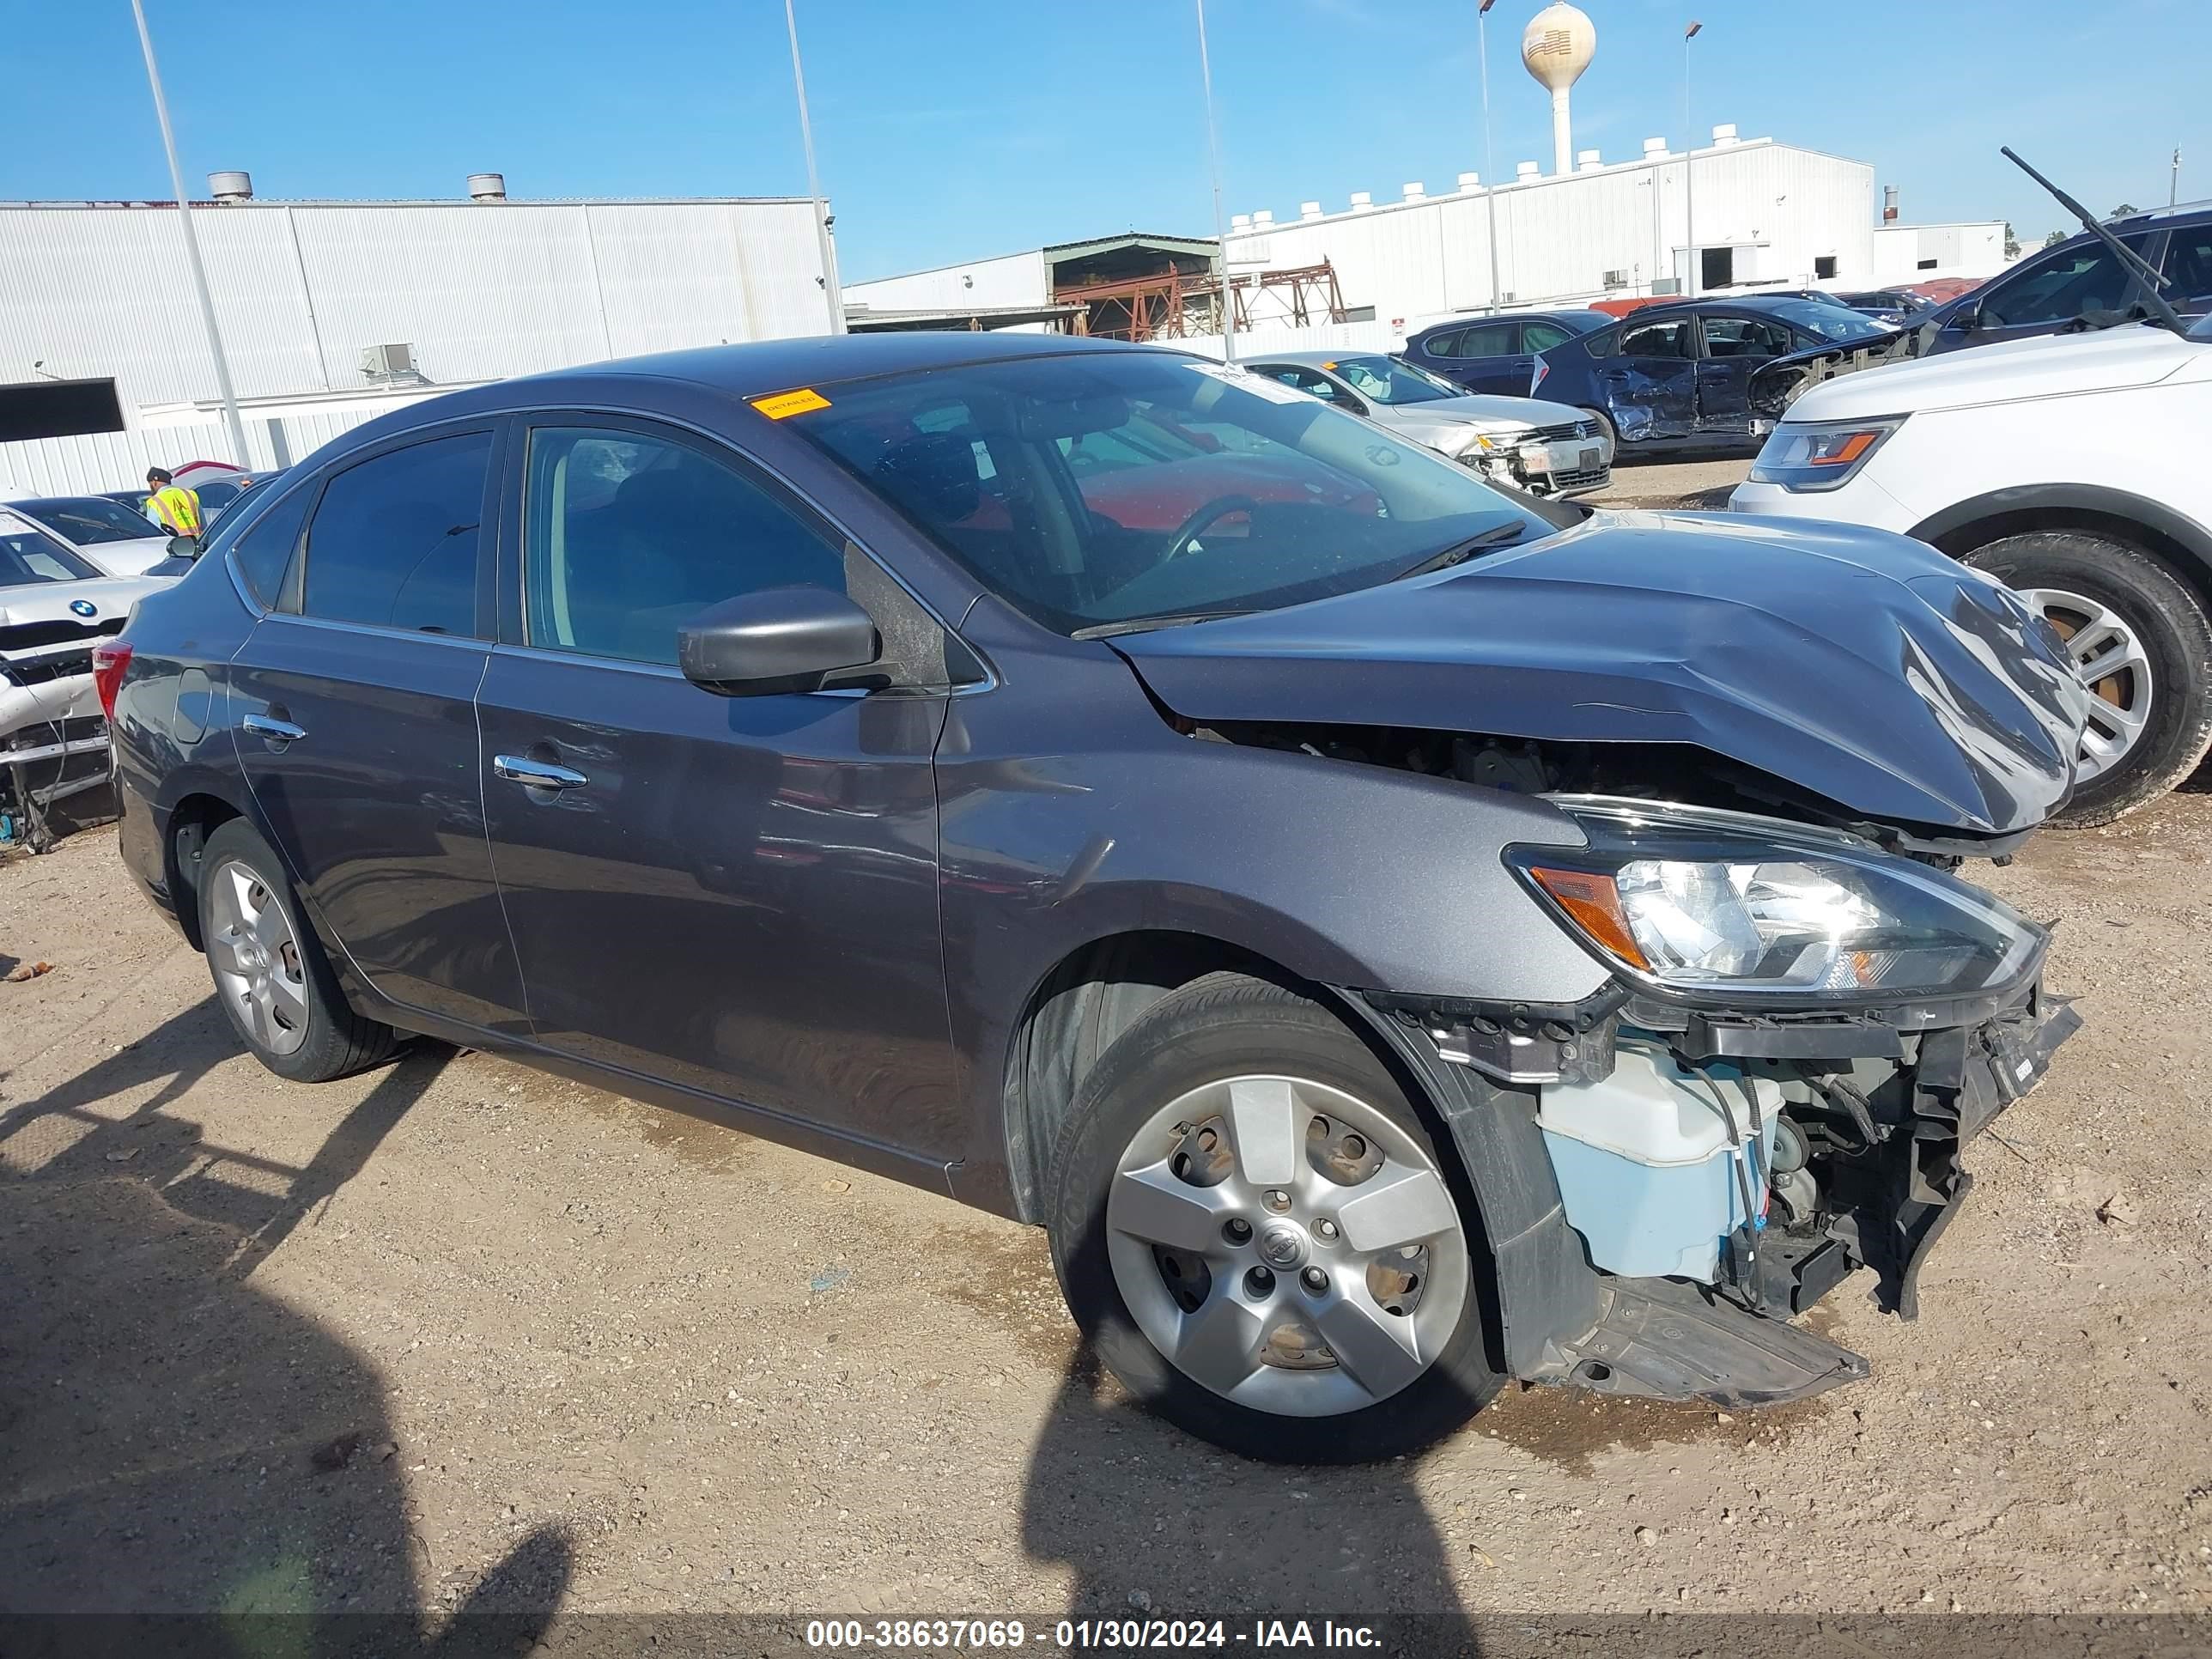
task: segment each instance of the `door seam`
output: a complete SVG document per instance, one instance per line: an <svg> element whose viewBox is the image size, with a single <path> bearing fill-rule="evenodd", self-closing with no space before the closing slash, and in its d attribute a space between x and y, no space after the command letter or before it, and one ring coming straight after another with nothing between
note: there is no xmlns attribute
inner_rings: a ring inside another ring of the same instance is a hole
<svg viewBox="0 0 2212 1659"><path fill-rule="evenodd" d="M543 1040L531 1002L531 992L508 909L504 882L498 869L495 839L490 834L489 796L485 761L486 743L482 706L482 692L494 659L493 651L487 649L478 684L470 701L477 737L477 775L480 818L483 830L487 862L499 902L502 924L509 941L510 960L516 971L522 1014L533 1037Z"/></svg>

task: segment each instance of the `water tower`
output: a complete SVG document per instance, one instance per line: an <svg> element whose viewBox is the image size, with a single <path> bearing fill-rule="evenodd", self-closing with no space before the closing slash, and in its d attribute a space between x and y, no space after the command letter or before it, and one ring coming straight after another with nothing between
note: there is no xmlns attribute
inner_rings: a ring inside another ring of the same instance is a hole
<svg viewBox="0 0 2212 1659"><path fill-rule="evenodd" d="M1595 54L1595 28L1588 16L1576 7L1561 0L1540 11L1527 27L1522 42L1522 64L1535 80L1551 92L1556 173L1565 176L1572 171L1572 148L1569 108L1570 88L1588 67Z"/></svg>

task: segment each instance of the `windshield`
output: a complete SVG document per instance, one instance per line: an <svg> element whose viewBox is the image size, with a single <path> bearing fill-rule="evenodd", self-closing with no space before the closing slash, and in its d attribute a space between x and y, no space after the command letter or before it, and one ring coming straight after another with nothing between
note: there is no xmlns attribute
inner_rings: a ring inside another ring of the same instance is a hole
<svg viewBox="0 0 2212 1659"><path fill-rule="evenodd" d="M1385 356L1336 359L1329 367L1362 396L1385 405L1417 404L1465 395L1464 389L1431 375L1413 366Z"/></svg>
<svg viewBox="0 0 2212 1659"><path fill-rule="evenodd" d="M161 533L149 520L120 503L103 497L41 499L15 503L16 509L79 546L153 538Z"/></svg>
<svg viewBox="0 0 2212 1659"><path fill-rule="evenodd" d="M0 589L97 578L100 574L79 556L38 530L0 523Z"/></svg>
<svg viewBox="0 0 2212 1659"><path fill-rule="evenodd" d="M1889 331L1878 326L1871 319L1844 307L1808 301L1778 301L1768 307L1771 313L1798 328L1826 340L1840 342L1857 339L1889 337Z"/></svg>
<svg viewBox="0 0 2212 1659"><path fill-rule="evenodd" d="M1454 464L1262 376L1178 355L1133 349L1017 358L827 387L828 401L786 422L929 534L988 587L1036 620L1065 634L1268 608L1328 597L1385 580L1468 538L1499 532L1502 543L1547 527Z"/></svg>

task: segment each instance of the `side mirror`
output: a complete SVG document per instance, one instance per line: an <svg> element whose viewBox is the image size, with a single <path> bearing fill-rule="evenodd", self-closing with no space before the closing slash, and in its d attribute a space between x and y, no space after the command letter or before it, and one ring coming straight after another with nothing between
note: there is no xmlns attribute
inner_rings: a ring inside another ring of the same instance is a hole
<svg viewBox="0 0 2212 1659"><path fill-rule="evenodd" d="M200 553L200 544L196 538L179 535L172 537L167 544L167 557L196 560Z"/></svg>
<svg viewBox="0 0 2212 1659"><path fill-rule="evenodd" d="M1948 326L1962 332L1973 332L1981 326L1980 307L1977 305L1966 305L1954 312L1948 321Z"/></svg>
<svg viewBox="0 0 2212 1659"><path fill-rule="evenodd" d="M874 623L860 607L842 595L820 586L805 586L763 590L724 601L699 614L678 630L678 665L687 678L702 688L728 697L815 691L830 673L871 665L880 656L880 639Z"/></svg>

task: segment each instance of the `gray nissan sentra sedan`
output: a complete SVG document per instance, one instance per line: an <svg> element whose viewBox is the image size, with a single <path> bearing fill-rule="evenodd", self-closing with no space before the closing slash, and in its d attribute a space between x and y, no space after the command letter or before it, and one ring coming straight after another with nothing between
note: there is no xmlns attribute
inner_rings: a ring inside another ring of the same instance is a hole
<svg viewBox="0 0 2212 1659"><path fill-rule="evenodd" d="M2015 848L2066 793L2085 697L2057 640L2002 587L1904 538L1839 526L1591 510L1495 492L1463 467L1258 377L1169 350L1053 337L921 333L787 342L619 362L454 393L364 425L224 516L195 567L97 652L122 788L126 864L201 951L239 1039L280 1076L327 1079L383 1060L410 1033L484 1048L1044 1224L1073 1314L1127 1386L1176 1424L1257 1456L1349 1461L1407 1452L1451 1430L1510 1377L1738 1405L1798 1397L1866 1374L1866 1363L1792 1321L1855 1269L1907 1317L1922 1262L1969 1186L1961 1147L2039 1079L2076 1018L2041 987L2046 933L1954 872Z"/></svg>

